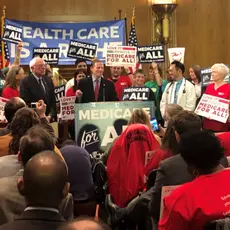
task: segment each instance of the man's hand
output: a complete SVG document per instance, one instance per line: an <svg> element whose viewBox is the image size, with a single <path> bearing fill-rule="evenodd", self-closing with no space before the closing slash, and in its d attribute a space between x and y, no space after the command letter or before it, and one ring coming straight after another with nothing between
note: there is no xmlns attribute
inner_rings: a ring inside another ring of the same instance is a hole
<svg viewBox="0 0 230 230"><path fill-rule="evenodd" d="M45 113L46 111L46 107L47 107L43 100L38 100L40 101L36 102L36 110L40 118L42 118L46 117Z"/></svg>
<svg viewBox="0 0 230 230"><path fill-rule="evenodd" d="M83 94L81 90L77 90L76 93L76 98L80 98Z"/></svg>
<svg viewBox="0 0 230 230"><path fill-rule="evenodd" d="M158 71L158 68L157 63L154 62L151 64L154 71Z"/></svg>

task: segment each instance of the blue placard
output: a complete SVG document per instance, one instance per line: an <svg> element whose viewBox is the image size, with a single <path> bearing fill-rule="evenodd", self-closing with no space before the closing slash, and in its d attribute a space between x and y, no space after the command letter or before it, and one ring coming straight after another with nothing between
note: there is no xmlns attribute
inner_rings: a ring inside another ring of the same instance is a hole
<svg viewBox="0 0 230 230"><path fill-rule="evenodd" d="M67 57L67 53L70 41L71 40L75 40L82 41L88 43L97 44L98 47L97 52L97 58L103 61L105 60L106 50L107 45L124 45L125 37L125 20L119 20L89 23L46 23L32 22L12 20L5 19L5 25L13 25L24 28L23 29L22 39L23 43L23 48L21 54L21 65L27 65L33 57L33 48L44 47L55 47L60 48L59 59L59 65L71 65L75 63L75 59ZM13 62L15 55L15 44L8 44L10 55L10 61Z"/></svg>

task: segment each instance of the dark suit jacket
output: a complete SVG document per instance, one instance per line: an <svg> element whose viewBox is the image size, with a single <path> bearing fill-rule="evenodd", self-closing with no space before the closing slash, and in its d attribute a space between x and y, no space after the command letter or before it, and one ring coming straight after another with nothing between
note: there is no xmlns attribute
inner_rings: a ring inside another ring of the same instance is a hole
<svg viewBox="0 0 230 230"><path fill-rule="evenodd" d="M31 75L21 80L20 85L20 96L26 103L29 107L31 102L36 102L42 99L46 103L47 107L46 111L46 115L49 115L52 111L52 115L55 116L56 114L56 105L54 91L54 86L52 81L49 77L45 76L43 78L43 83L46 89L46 94L43 93L45 92L41 89L40 85L32 73Z"/></svg>
<svg viewBox="0 0 230 230"><path fill-rule="evenodd" d="M149 208L150 214L154 219L158 221L159 219L160 212L161 192L163 186L176 185L180 185L193 180L194 178L188 173L187 166L186 162L183 159L180 154L177 155L169 158L161 162L159 166L156 178L154 187L152 188L151 189L152 195L151 200L149 204ZM225 157L221 160L221 164L225 167L229 166L226 157Z"/></svg>
<svg viewBox="0 0 230 230"><path fill-rule="evenodd" d="M20 217L16 218L13 222L0 226L0 230L54 230L58 229L61 225L65 223L65 220L57 213L51 211L39 210L27 210L29 211L24 211Z"/></svg>
<svg viewBox="0 0 230 230"><path fill-rule="evenodd" d="M107 80L102 77L101 80L100 87L99 91L98 102L107 101L118 101L117 96L114 85L112 82ZM80 100L81 103L84 103L95 102L95 98L94 91L92 76L79 80L78 89L82 91L83 94Z"/></svg>

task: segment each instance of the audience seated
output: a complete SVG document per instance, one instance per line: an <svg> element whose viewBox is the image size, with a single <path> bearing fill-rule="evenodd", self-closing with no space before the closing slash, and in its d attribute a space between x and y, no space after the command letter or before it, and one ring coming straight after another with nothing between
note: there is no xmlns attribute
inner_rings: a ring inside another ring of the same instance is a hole
<svg viewBox="0 0 230 230"><path fill-rule="evenodd" d="M149 206L150 213L156 222L159 220L160 210L161 191L163 186L172 185L178 185L183 184L190 181L194 179L192 175L188 173L187 168L188 167L186 163L180 154L169 158L161 162L159 166L154 187L149 190L152 192L152 197ZM173 119L173 126L177 141L180 142L180 136L185 133L190 132L195 132L201 130L201 121L199 117L195 113L187 111L183 111L177 114ZM226 167L228 166L227 159L223 158L222 164ZM207 163L209 160L207 156Z"/></svg>
<svg viewBox="0 0 230 230"><path fill-rule="evenodd" d="M68 181L70 184L70 191L68 191L72 194L74 201L75 210L74 212L75 216L86 215L91 216L95 216L96 206L93 180L92 173L92 167L89 153L84 149L78 146L73 144L69 144L60 149L61 152L64 158L68 168Z"/></svg>
<svg viewBox="0 0 230 230"><path fill-rule="evenodd" d="M12 138L10 132L11 134L11 123L14 116L17 111L21 108L25 107L26 105L24 101L20 98L19 97L15 97L6 102L6 104L4 108L4 113L6 118L8 122L8 124L5 128L1 129L0 130L0 157L8 154L8 146L11 139Z"/></svg>
<svg viewBox="0 0 230 230"><path fill-rule="evenodd" d="M47 150L54 151L54 144L52 136L40 125L33 127L28 131L26 135L21 138L18 157L19 161L17 165L16 163L14 169L11 165L12 169L10 170L15 170L15 175L11 176L0 179L0 225L13 221L17 217L21 214L26 207L25 201L23 197L18 193L16 184L18 180L23 174L23 169L26 165L29 160L35 155L42 151ZM60 214L66 219L72 219L73 215L73 203L72 196L69 194L63 202L60 208Z"/></svg>
<svg viewBox="0 0 230 230"><path fill-rule="evenodd" d="M32 157L31 159L27 156L22 155L22 158L30 161L26 162L23 174L23 177L19 179L17 184L18 190L21 195L25 197L26 203L26 208L19 217L16 218L15 221L6 224L0 227L1 230L14 230L18 229L29 230L33 229L54 230L61 226L65 221L59 213L59 206L62 200L66 197L68 193L69 185L67 182L67 176L68 172L65 162L58 156L54 152L50 151L44 151Z"/></svg>
<svg viewBox="0 0 230 230"><path fill-rule="evenodd" d="M59 228L59 230L110 230L110 227L106 225L105 224L98 221L96 221L92 219L80 218L81 219L77 219L72 222L66 224Z"/></svg>
<svg viewBox="0 0 230 230"><path fill-rule="evenodd" d="M180 152L182 157L187 164L189 173L196 179L177 188L169 195L164 198L164 209L162 217L159 223L158 229L163 230L167 229L174 230L187 230L191 229L202 230L205 225L209 222L218 219L223 218L229 215L229 204L230 184L228 180L230 176L230 170L224 170L224 167L220 163L221 158L223 158L224 154L223 150L219 141L213 134L205 131L201 131L197 133L188 134L181 136L180 147Z"/></svg>
<svg viewBox="0 0 230 230"><path fill-rule="evenodd" d="M127 127L126 129L120 136L115 143L108 158L107 165L107 171L109 191L113 197L115 201L115 203L121 207L124 207L131 200L141 191L145 190L145 167L148 161L148 151L152 151L159 148L160 146L153 133L146 125L140 124L134 124Z"/></svg>

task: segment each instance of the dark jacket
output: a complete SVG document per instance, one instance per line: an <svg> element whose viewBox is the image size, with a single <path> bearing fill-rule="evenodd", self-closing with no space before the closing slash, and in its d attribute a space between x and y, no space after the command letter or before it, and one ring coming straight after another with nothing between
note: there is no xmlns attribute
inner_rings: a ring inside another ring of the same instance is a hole
<svg viewBox="0 0 230 230"><path fill-rule="evenodd" d="M13 222L0 226L0 230L55 230L59 228L66 221L57 213L52 211L40 210L30 210L28 211L24 211L20 217L16 218Z"/></svg>
<svg viewBox="0 0 230 230"><path fill-rule="evenodd" d="M32 73L30 76L26 77L20 81L20 97L25 101L28 106L30 106L31 102L36 102L42 99L46 103L47 107L46 111L46 115L49 115L51 112L54 117L56 114L56 105L54 91L54 86L52 81L51 78L50 78L46 76L42 77L44 86L46 90L45 94L37 80Z"/></svg>
<svg viewBox="0 0 230 230"><path fill-rule="evenodd" d="M92 75L79 81L78 88L83 94L80 100L80 103L84 103L95 102L95 96L94 91ZM102 77L101 79L99 92L98 101L98 102L109 101L118 101L117 96L114 85L112 82L107 80Z"/></svg>

